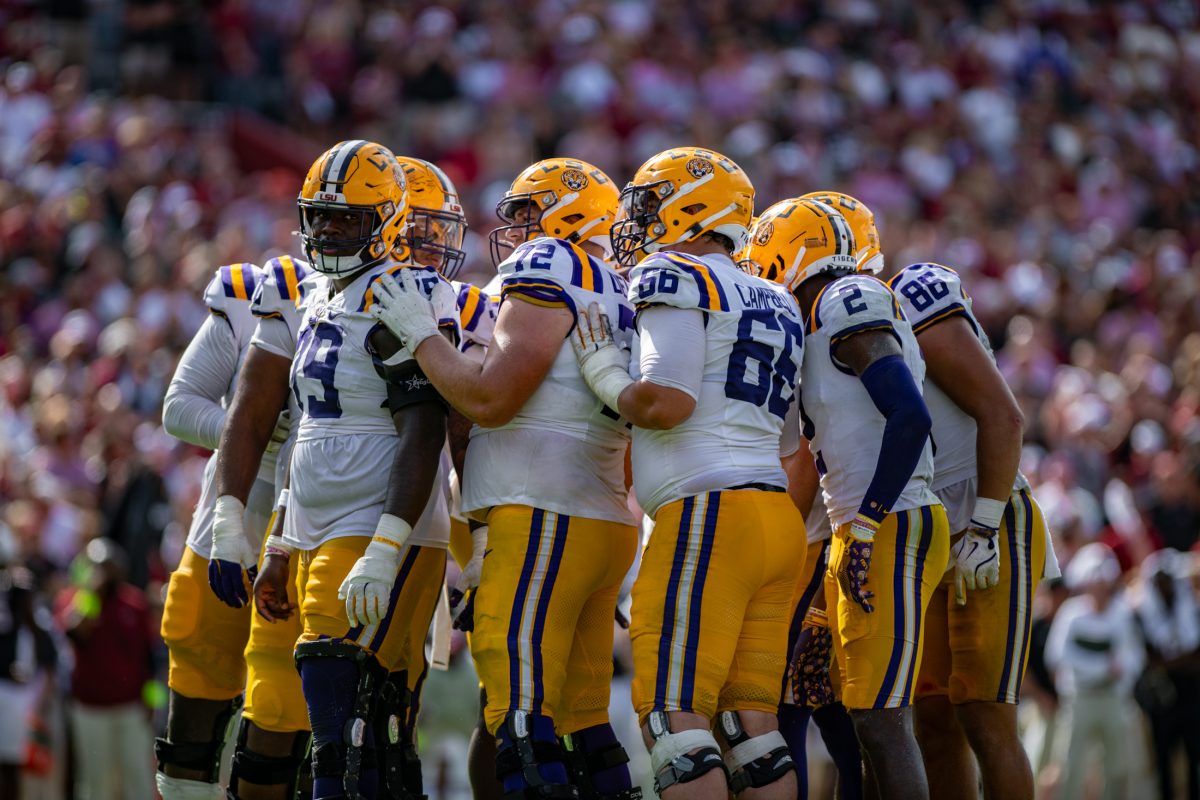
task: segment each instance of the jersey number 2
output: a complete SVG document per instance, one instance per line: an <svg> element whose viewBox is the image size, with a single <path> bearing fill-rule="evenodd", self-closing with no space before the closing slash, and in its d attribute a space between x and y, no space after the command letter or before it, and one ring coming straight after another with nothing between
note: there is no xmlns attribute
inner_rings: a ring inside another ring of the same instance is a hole
<svg viewBox="0 0 1200 800"><path fill-rule="evenodd" d="M318 384L320 395L310 393L306 397L301 394L300 380L296 380L295 393L311 417L327 419L340 418L342 411L334 379L339 356L339 349L343 341L343 335L339 328L326 322L319 322L313 327L301 332L298 356L301 366L301 374L307 384Z"/></svg>
<svg viewBox="0 0 1200 800"><path fill-rule="evenodd" d="M790 318L777 315L772 309L751 309L743 311L738 327L737 338L730 355L725 390L727 398L745 401L758 406L766 405L769 412L783 419L786 415L791 398L783 396L786 389L794 390L796 379L796 366L792 359L792 349L803 341L803 331L800 325ZM782 331L784 343L778 358L772 363L772 347L754 336L755 322L770 331ZM756 382L745 380L752 361L756 363Z"/></svg>

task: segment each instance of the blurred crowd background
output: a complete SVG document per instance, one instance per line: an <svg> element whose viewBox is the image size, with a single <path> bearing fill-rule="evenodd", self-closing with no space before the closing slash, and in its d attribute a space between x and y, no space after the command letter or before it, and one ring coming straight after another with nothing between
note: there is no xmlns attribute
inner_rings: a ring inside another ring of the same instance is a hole
<svg viewBox="0 0 1200 800"><path fill-rule="evenodd" d="M360 137L439 163L459 186L471 226L466 278L482 284L494 273L485 245L495 202L517 172L538 158L569 155L595 163L622 185L647 156L678 143L712 147L742 164L758 189L758 205L828 187L862 198L876 213L889 265L931 260L959 269L1027 419L1024 467L1047 514L1064 568L1083 545L1102 541L1115 555L1114 600L1134 629L1140 657L1123 693L1140 734L1124 742L1151 793L1156 749L1188 739L1193 782L1200 758L1200 661L1195 598L1200 578L1200 187L1200 13L1190 0L947 2L732 0L450 0L440 3L346 0L11 0L0 5L0 420L1 591L27 600L0 602L0 641L37 630L39 646L0 647L0 683L33 683L40 668L54 684L32 716L50 714L55 696L78 696L67 628L71 597L108 570L79 568L87 543L103 536L125 550L124 580L139 591L153 632L165 578L180 555L207 454L169 438L160 426L161 401L180 353L205 316L200 294L216 266L296 251L294 198L309 160L338 139ZM1067 753L1051 746L1062 664L1043 664L1036 647L1030 678L1030 743L1050 797ZM71 755L45 735L19 755L27 775L68 773ZM1059 601L1085 583L1046 591L1039 599L1040 629L1047 630ZM161 673L165 659L153 653L146 670Z"/></svg>

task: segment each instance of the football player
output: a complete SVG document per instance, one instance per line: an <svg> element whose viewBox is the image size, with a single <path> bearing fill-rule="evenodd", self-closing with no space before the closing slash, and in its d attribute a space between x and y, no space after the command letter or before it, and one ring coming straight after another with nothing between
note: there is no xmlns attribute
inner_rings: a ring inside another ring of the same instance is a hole
<svg viewBox="0 0 1200 800"><path fill-rule="evenodd" d="M933 420L933 438L938 444L932 488L945 505L953 533L953 571L945 577L926 614L927 635L916 697L916 729L929 773L940 777L931 787L932 797L962 797L980 784L969 751L977 757L985 798L1021 798L1034 796L1033 774L1017 730L1017 704L1028 655L1034 596L1041 578L1055 566L1042 513L1019 469L1024 416L996 366L988 338L973 315L971 302L954 270L925 262L905 267L889 281L914 329L926 363L925 395Z"/></svg>
<svg viewBox="0 0 1200 800"><path fill-rule="evenodd" d="M582 161L558 158L535 163L519 175L496 209L506 224L492 233L493 254L502 280L502 299L492 343L480 365L429 334L430 307L404 273L381 285L378 317L412 350L431 382L456 409L476 423L467 452L462 492L462 510L488 524L488 552L474 597L472 651L486 691L485 722L499 744L495 768L508 795L535 798L636 798L623 751L609 722L607 712L612 672L613 612L622 580L632 562L637 541L636 520L628 509L623 465L630 434L615 412L598 401L584 383L567 337L575 325L576 311L598 302L621 324L618 341L627 348L633 314L625 299L626 283L608 263L608 226L616 211L617 189L602 171Z"/></svg>
<svg viewBox="0 0 1200 800"><path fill-rule="evenodd" d="M410 661L417 629L422 642L441 590L448 530L440 456L446 439L446 407L407 351L370 316L379 275L406 270L418 274L418 290L435 298L438 314L429 321L436 336L444 330L457 342L458 321L451 287L432 269L395 261L405 249L398 239L406 224L408 203L403 170L390 151L371 141L341 141L313 163L298 198L303 248L311 267L326 276L305 305L291 371L291 385L302 412L287 478L286 500L276 517L272 535L283 538L277 552L271 544L254 592L261 612L270 617L290 613L285 571L278 563L299 559L295 588L303 630L295 654L313 733L313 798L375 796L377 781L389 798L420 795L421 789L406 770L403 736Z"/></svg>
<svg viewBox="0 0 1200 800"><path fill-rule="evenodd" d="M434 164L420 159L398 157L407 179L411 210L409 229L401 237L417 263L436 268L450 282L456 293L462 337L459 350L481 364L494 331L498 303L474 285L454 280L465 258L462 244L467 224L456 189L447 175ZM461 512L461 476L470 424L462 415L455 413L450 416L452 459L456 471L450 477L453 485L450 494L451 526L449 550L462 570L450 597L454 617L458 618L469 601L469 591L478 586L487 539L487 526L477 521L466 519ZM480 719L470 738L468 752L468 768L473 794L479 800L500 797L500 786L495 777L495 740L487 731L482 714L483 694L481 689ZM415 723L415 703L418 698L415 694L410 726Z"/></svg>
<svg viewBox="0 0 1200 800"><path fill-rule="evenodd" d="M250 625L245 569L253 576L254 558L273 504L275 457L288 432L288 419L277 406L265 425L261 455L247 470L245 501L234 512L222 508L213 476L219 455L215 453L206 464L204 485L180 563L170 577L161 633L168 646L170 699L166 737L156 742L157 786L165 800L225 797L217 781L226 732L240 704L246 673L243 653ZM205 302L211 313L186 349L164 399L163 421L166 432L197 446L216 449L236 377L248 359L254 324L249 301L265 278L263 271L251 263L221 266L205 291ZM219 544L215 531L222 513L236 513L239 534Z"/></svg>
<svg viewBox="0 0 1200 800"><path fill-rule="evenodd" d="M638 503L655 522L632 591L633 696L660 796L792 798L797 790L793 763L775 716L786 663L785 648L793 591L806 549L803 520L786 492L787 480L778 456L781 429L792 402L804 343L800 309L785 289L741 272L730 257L744 246L755 195L742 168L718 153L690 146L662 152L643 164L621 194L621 217L610 234L620 262L631 266L629 298L638 308L639 352L630 365L597 306L586 310L573 337L584 377L603 403L634 424L632 471ZM715 724L724 739L725 753L711 732Z"/></svg>
<svg viewBox="0 0 1200 800"><path fill-rule="evenodd" d="M282 408L293 429L300 410L289 388L289 372L304 299L318 277L289 255L269 260L250 306L257 323L221 435L216 464L217 505L235 510L246 502L274 420ZM309 778L301 778L310 742L309 725L293 654L301 629L298 614L270 623L260 615L252 615L245 657L247 667L245 699L230 780L230 794L242 800L282 800L296 796L298 782L306 789ZM215 527L215 539L236 542L242 534L236 513L225 513ZM294 434L292 430L276 464L274 484L281 487ZM232 557L229 574L240 568L240 557ZM290 580L295 580L296 564L291 563ZM264 542L264 552L271 550L269 539Z"/></svg>
<svg viewBox="0 0 1200 800"><path fill-rule="evenodd" d="M947 565L949 546L945 510L927 485L932 475L929 414L920 391L925 369L912 330L887 286L872 276L856 274L855 241L847 220L832 207L814 200L790 199L776 204L762 214L751 236L748 260L760 274L786 287L807 311L801 410L804 431L821 478L824 500L834 530L827 573L835 590L827 599L843 697L880 795L891 798L927 797L929 791L919 750L912 733L910 703L920 663L924 612Z"/></svg>

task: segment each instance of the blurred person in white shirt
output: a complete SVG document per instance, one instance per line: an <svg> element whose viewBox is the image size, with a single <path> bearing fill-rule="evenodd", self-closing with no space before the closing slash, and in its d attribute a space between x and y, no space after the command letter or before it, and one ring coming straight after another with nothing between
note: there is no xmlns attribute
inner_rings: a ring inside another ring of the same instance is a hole
<svg viewBox="0 0 1200 800"><path fill-rule="evenodd" d="M1119 589L1120 568L1112 549L1101 543L1090 543L1079 550L1067 566L1064 578L1074 596L1063 603L1049 631L1045 656L1062 703L1055 748L1064 773L1058 796L1064 800L1082 797L1090 752L1095 744L1103 748L1103 798L1127 798L1134 761L1129 736L1133 720L1131 700L1133 687L1145 662L1145 649L1137 630L1132 610Z"/></svg>

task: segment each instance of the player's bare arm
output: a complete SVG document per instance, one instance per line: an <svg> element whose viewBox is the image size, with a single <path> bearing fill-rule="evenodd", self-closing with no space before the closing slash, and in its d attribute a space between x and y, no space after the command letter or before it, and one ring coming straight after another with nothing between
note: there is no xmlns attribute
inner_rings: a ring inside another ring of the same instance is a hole
<svg viewBox="0 0 1200 800"><path fill-rule="evenodd" d="M549 371L574 321L572 313L566 308L547 307L525 302L515 295L513 301L502 303L490 348L481 365L459 351L445 338L431 337L420 344L415 353L417 362L444 399L464 416L485 427L498 427L508 422L534 393Z"/></svg>
<svg viewBox="0 0 1200 800"><path fill-rule="evenodd" d="M1024 422L1024 417L1004 378L966 320L959 316L952 316L923 329L917 337L924 355L928 375L955 404L975 420L977 427L978 496L1006 502L1014 484L1020 460Z"/></svg>
<svg viewBox="0 0 1200 800"><path fill-rule="evenodd" d="M252 345L248 351L244 365L239 374L235 391L220 439L216 472L218 495L231 495L244 503L257 476L260 461L276 427L281 411L286 407L289 388L290 360Z"/></svg>

